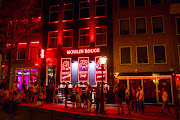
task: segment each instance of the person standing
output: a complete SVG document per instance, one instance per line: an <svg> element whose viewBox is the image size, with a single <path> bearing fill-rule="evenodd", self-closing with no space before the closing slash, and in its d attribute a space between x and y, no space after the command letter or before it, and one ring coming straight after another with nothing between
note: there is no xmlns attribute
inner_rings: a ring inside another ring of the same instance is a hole
<svg viewBox="0 0 180 120"><path fill-rule="evenodd" d="M132 111L136 113L137 112L137 108L136 97L136 92L135 88L132 88L132 97L133 95L132 100Z"/></svg>
<svg viewBox="0 0 180 120"><path fill-rule="evenodd" d="M13 85L13 89L12 87L13 91L14 99L16 99L17 93L17 89L18 81L17 79Z"/></svg>
<svg viewBox="0 0 180 120"><path fill-rule="evenodd" d="M69 83L66 83L66 86L64 90L65 96L65 108L68 108L67 103L69 95L69 87L68 89Z"/></svg>
<svg viewBox="0 0 180 120"><path fill-rule="evenodd" d="M123 92L121 88L120 87L120 83L118 83L115 87L114 85L113 93L115 93L115 99L118 109L118 113L116 114L120 115L120 114L124 115L123 111L122 100L123 96L122 92ZM120 106L122 110L121 114L120 112Z"/></svg>
<svg viewBox="0 0 180 120"><path fill-rule="evenodd" d="M89 86L87 92L87 110L89 113L91 105L92 93L92 89L90 85Z"/></svg>
<svg viewBox="0 0 180 120"><path fill-rule="evenodd" d="M139 99L140 93L137 87L136 89L136 105L137 103L138 112L140 112L140 104Z"/></svg>
<svg viewBox="0 0 180 120"><path fill-rule="evenodd" d="M95 98L96 106L95 113L98 114L100 102L101 96L101 91L100 84L98 82L96 90L95 93L96 91Z"/></svg>
<svg viewBox="0 0 180 120"><path fill-rule="evenodd" d="M58 103L58 99L57 94L58 96L58 90L57 85L54 85L52 89L53 89L53 104L56 103L57 104Z"/></svg>
<svg viewBox="0 0 180 120"><path fill-rule="evenodd" d="M76 108L75 107L75 100L76 102L75 98L76 94L76 89L74 84L73 86L71 96L71 100L73 108L72 106L72 109Z"/></svg>
<svg viewBox="0 0 180 120"><path fill-rule="evenodd" d="M38 91L39 87L37 81L34 83L33 91L34 99L34 104L37 104Z"/></svg>
<svg viewBox="0 0 180 120"><path fill-rule="evenodd" d="M144 93L142 89L142 87L138 87L139 91L139 101L140 103L141 115L145 114L144 113Z"/></svg>
<svg viewBox="0 0 180 120"><path fill-rule="evenodd" d="M77 110L80 106L81 99L78 85L76 87L76 98L75 96L76 102L76 108Z"/></svg>
<svg viewBox="0 0 180 120"><path fill-rule="evenodd" d="M172 114L169 107L168 102L168 94L164 88L162 88L162 96L163 104L162 109L160 113L164 113L163 112L165 108L165 106L168 110L170 115L171 114Z"/></svg>
<svg viewBox="0 0 180 120"><path fill-rule="evenodd" d="M21 91L22 89L25 95L26 98L27 94L27 86L25 82L27 81L23 81L23 84L21 86Z"/></svg>
<svg viewBox="0 0 180 120"><path fill-rule="evenodd" d="M130 91L125 84L124 88L126 89L125 92L125 98L128 110L128 114L126 115L131 115L130 101Z"/></svg>
<svg viewBox="0 0 180 120"><path fill-rule="evenodd" d="M33 94L34 84L32 81L29 87L29 95L30 97L29 102L32 103L33 101L32 102L33 98Z"/></svg>

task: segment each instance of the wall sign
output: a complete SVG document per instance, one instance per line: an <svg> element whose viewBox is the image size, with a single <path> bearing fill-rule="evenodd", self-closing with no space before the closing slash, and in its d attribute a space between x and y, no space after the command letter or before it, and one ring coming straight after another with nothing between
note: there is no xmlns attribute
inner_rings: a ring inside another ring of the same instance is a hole
<svg viewBox="0 0 180 120"><path fill-rule="evenodd" d="M79 57L78 60L78 82L88 82L89 80L89 57Z"/></svg>
<svg viewBox="0 0 180 120"><path fill-rule="evenodd" d="M100 62L100 59L98 59L102 56L98 56L96 57L95 58L95 65L96 63L95 68L95 82L101 82L102 80L102 66ZM107 82L107 61L103 68L103 82Z"/></svg>
<svg viewBox="0 0 180 120"><path fill-rule="evenodd" d="M85 49L71 50L67 50L66 53L69 54L89 54L96 53L100 53L100 48L95 48L91 49Z"/></svg>
<svg viewBox="0 0 180 120"><path fill-rule="evenodd" d="M71 82L71 58L61 58L61 77L60 81L63 82Z"/></svg>

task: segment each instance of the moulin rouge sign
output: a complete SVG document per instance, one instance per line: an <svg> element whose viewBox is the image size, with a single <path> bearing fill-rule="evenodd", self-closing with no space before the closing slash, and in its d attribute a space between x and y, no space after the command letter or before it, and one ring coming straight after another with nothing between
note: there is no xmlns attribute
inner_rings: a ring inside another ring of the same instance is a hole
<svg viewBox="0 0 180 120"><path fill-rule="evenodd" d="M72 50L68 50L66 51L68 55L69 54L87 54L100 53L100 48L94 48L90 49L84 49Z"/></svg>

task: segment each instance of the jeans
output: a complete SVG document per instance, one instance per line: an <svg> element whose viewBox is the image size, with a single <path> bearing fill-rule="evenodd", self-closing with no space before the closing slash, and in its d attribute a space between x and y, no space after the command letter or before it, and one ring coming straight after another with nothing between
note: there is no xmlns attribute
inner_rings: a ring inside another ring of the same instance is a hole
<svg viewBox="0 0 180 120"><path fill-rule="evenodd" d="M169 112L170 113L171 113L168 103L168 101L164 101L163 104L163 106L161 112L163 112L165 108L166 106Z"/></svg>
<svg viewBox="0 0 180 120"><path fill-rule="evenodd" d="M98 113L99 109L100 102L100 98L96 98L96 106L95 113Z"/></svg>

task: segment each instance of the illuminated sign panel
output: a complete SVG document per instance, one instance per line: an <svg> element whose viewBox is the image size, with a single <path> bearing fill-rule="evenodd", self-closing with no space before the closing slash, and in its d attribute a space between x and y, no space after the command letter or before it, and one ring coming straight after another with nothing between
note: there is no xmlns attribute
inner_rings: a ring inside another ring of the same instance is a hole
<svg viewBox="0 0 180 120"><path fill-rule="evenodd" d="M81 82L88 82L89 80L89 57L79 57L78 60L78 81Z"/></svg>
<svg viewBox="0 0 180 120"><path fill-rule="evenodd" d="M64 82L71 82L71 58L61 58L61 80L59 81Z"/></svg>
<svg viewBox="0 0 180 120"><path fill-rule="evenodd" d="M96 62L95 69L95 81L97 82L101 82L102 80L102 66L100 62L100 59L98 59L102 56L99 56L95 57L95 64ZM106 82L107 82L107 61L103 68L103 81Z"/></svg>
<svg viewBox="0 0 180 120"><path fill-rule="evenodd" d="M67 54L89 54L96 53L100 53L100 48L94 48L92 49L85 49L71 50L67 50Z"/></svg>

